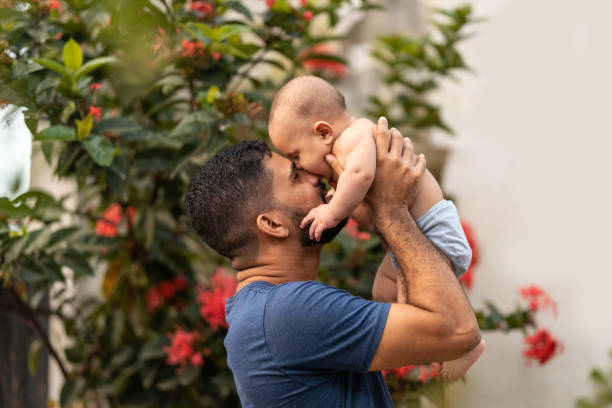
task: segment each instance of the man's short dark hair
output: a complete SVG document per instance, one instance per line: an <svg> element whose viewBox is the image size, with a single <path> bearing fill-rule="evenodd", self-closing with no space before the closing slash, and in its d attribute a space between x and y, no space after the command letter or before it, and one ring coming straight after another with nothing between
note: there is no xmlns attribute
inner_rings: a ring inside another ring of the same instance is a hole
<svg viewBox="0 0 612 408"><path fill-rule="evenodd" d="M265 159L273 156L270 148L261 140L243 142L237 145L222 150L206 162L193 178L185 197L185 208L193 226L203 241L222 255L231 259L238 257L255 257L258 250L255 228L256 216L270 210L273 203L272 180L272 173L264 164Z"/></svg>

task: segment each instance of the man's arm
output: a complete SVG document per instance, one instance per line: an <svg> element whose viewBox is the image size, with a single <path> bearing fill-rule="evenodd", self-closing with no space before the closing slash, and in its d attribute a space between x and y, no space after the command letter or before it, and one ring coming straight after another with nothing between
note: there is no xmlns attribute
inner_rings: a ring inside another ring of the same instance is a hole
<svg viewBox="0 0 612 408"><path fill-rule="evenodd" d="M416 185L425 168L424 157L419 155L414 161L411 142L405 142L397 131L388 133L385 120L379 122L379 129L377 133L377 171L375 180L366 199L371 206L375 224L396 257L402 273L397 279L402 283L400 297L405 298L408 304L395 303L391 305L385 328L376 353L370 365L370 371L407 365L454 359L472 349L480 341L480 332L472 310L453 272L443 257L422 234L407 209L412 203L416 194Z"/></svg>

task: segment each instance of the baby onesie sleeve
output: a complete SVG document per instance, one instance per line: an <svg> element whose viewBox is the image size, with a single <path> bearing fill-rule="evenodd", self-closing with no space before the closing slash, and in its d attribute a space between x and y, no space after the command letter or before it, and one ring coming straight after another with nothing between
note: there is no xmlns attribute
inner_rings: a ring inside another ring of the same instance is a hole
<svg viewBox="0 0 612 408"><path fill-rule="evenodd" d="M449 200L441 200L430 208L428 212L418 219L416 223L419 228L428 239L434 245L448 257L452 264L454 274L459 278L466 272L470 264L472 256L472 252L464 232L455 206L453 202ZM398 265L394 255L390 251L390 258L394 268L397 269Z"/></svg>

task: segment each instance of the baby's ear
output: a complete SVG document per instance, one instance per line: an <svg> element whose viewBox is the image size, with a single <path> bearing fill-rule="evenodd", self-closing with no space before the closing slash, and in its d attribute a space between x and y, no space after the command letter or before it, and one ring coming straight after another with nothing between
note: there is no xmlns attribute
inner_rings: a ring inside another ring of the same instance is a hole
<svg viewBox="0 0 612 408"><path fill-rule="evenodd" d="M329 122L323 121L319 121L314 124L314 130L315 134L322 138L324 143L329 144L333 142L333 138L334 134L333 128Z"/></svg>

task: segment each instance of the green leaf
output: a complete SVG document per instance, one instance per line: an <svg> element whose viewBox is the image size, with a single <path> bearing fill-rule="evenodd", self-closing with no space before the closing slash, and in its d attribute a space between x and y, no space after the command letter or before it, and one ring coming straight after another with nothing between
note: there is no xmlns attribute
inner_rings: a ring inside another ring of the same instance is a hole
<svg viewBox="0 0 612 408"><path fill-rule="evenodd" d="M83 393L86 384L84 378L67 377L69 378L66 378L60 394L60 407L71 407L74 400Z"/></svg>
<svg viewBox="0 0 612 408"><path fill-rule="evenodd" d="M219 40L224 40L234 35L245 32L250 31L246 26L238 24L227 24L222 26L219 30Z"/></svg>
<svg viewBox="0 0 612 408"><path fill-rule="evenodd" d="M166 356L166 352L163 350L163 346L167 345L168 341L166 337L158 336L152 339L143 346L139 354L138 359L141 363L149 360L160 359Z"/></svg>
<svg viewBox="0 0 612 408"><path fill-rule="evenodd" d="M40 132L35 136L35 140L40 141L61 140L65 141L69 141L76 140L76 133L74 128L67 126L61 125L57 125L48 128Z"/></svg>
<svg viewBox="0 0 612 408"><path fill-rule="evenodd" d="M313 53L306 55L303 59L304 61L311 60L320 60L336 62L346 65L346 61L342 58L338 56L334 55L326 54L314 53Z"/></svg>
<svg viewBox="0 0 612 408"><path fill-rule="evenodd" d="M41 142L40 146L46 161L49 166L51 166L53 161L53 151L55 146L55 142L52 140L44 140L46 141Z"/></svg>
<svg viewBox="0 0 612 408"><path fill-rule="evenodd" d="M29 347L28 356L28 367L29 371L32 376L36 376L38 365L38 361L41 347L41 343L39 339L34 339L31 343Z"/></svg>
<svg viewBox="0 0 612 408"><path fill-rule="evenodd" d="M155 213L153 209L149 207L146 211L145 220L145 236L144 245L147 250L151 249L154 237L155 231Z"/></svg>
<svg viewBox="0 0 612 408"><path fill-rule="evenodd" d="M223 6L230 8L236 11L237 12L242 14L250 20L252 21L253 19L252 12L251 14L250 10L241 3L237 1L229 1L224 3L223 2Z"/></svg>
<svg viewBox="0 0 612 408"><path fill-rule="evenodd" d="M118 60L114 57L101 57L89 61L86 63L75 72L74 76L76 80L85 75L107 64L113 63Z"/></svg>
<svg viewBox="0 0 612 408"><path fill-rule="evenodd" d="M42 58L34 58L33 61L41 65L62 75L67 77L70 76L70 72L66 69L66 67L59 63L50 59Z"/></svg>
<svg viewBox="0 0 612 408"><path fill-rule="evenodd" d="M81 68L83 61L83 57L80 45L72 38L65 44L63 50L63 56L65 65L68 70L74 72Z"/></svg>
<svg viewBox="0 0 612 408"><path fill-rule="evenodd" d="M0 198L0 215L4 215L11 219L18 219L26 217L32 214L32 211L26 206L22 204L22 205L17 206L7 198ZM15 200L16 204L20 201Z"/></svg>
<svg viewBox="0 0 612 408"><path fill-rule="evenodd" d="M119 153L119 149L112 144L106 137L99 135L92 135L91 137L83 141L83 145L94 161L100 166L107 167L112 163L114 157Z"/></svg>
<svg viewBox="0 0 612 408"><path fill-rule="evenodd" d="M423 391L425 396L437 407L442 408L446 407L446 395L443 381L432 380L423 386Z"/></svg>
<svg viewBox="0 0 612 408"><path fill-rule="evenodd" d="M87 138L91 131L93 124L93 117L90 112L83 120L76 119L75 122L77 126L77 137L79 140L83 140Z"/></svg>

